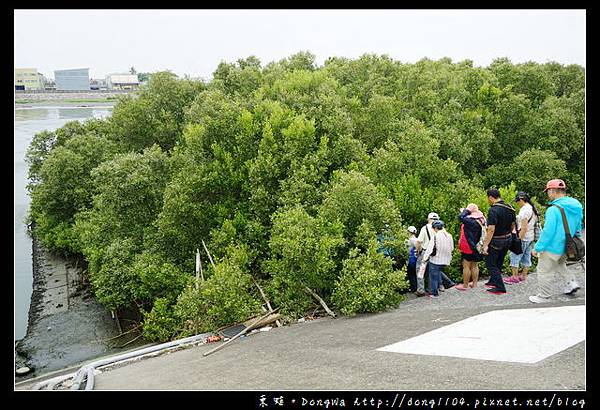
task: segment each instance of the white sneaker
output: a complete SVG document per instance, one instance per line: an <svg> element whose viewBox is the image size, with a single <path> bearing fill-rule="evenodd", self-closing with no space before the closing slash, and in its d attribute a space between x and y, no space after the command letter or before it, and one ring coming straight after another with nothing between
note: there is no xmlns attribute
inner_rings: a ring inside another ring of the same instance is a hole
<svg viewBox="0 0 600 410"><path fill-rule="evenodd" d="M534 303L543 303L550 302L551 300L551 298L547 298L538 296L539 295L529 296L529 300Z"/></svg>
<svg viewBox="0 0 600 410"><path fill-rule="evenodd" d="M572 295L576 293L580 288L579 284L575 281L572 281L568 282L565 288L563 293L566 295Z"/></svg>

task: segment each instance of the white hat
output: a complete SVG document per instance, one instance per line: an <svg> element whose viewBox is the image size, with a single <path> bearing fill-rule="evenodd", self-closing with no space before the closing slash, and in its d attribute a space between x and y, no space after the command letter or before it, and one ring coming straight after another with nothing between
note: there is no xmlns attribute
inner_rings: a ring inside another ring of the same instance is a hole
<svg viewBox="0 0 600 410"><path fill-rule="evenodd" d="M434 212L432 212L428 214L428 219L431 219L436 220L440 219L438 214Z"/></svg>
<svg viewBox="0 0 600 410"><path fill-rule="evenodd" d="M414 234L418 233L417 232L417 228L413 226L409 226L408 229L408 231Z"/></svg>

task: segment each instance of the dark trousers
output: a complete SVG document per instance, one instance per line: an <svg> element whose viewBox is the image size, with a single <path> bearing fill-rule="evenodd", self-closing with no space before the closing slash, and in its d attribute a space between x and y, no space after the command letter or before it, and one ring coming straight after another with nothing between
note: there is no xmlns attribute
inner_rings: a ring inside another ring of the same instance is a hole
<svg viewBox="0 0 600 410"><path fill-rule="evenodd" d="M456 283L449 278L444 272L440 270L441 280L442 283L445 288L450 288L456 285Z"/></svg>
<svg viewBox="0 0 600 410"><path fill-rule="evenodd" d="M407 275L409 282L410 286L409 291L414 293L417 289L416 265L416 264L417 263L413 264L408 264L407 267Z"/></svg>
<svg viewBox="0 0 600 410"><path fill-rule="evenodd" d="M439 280L438 283L438 288L440 284L441 283L444 287L445 288L450 288L456 285L444 272L440 270L440 282ZM429 271L430 269L430 264L428 264L426 268L425 274L424 279L425 277L425 285L426 289L429 289L431 294L430 279Z"/></svg>
<svg viewBox="0 0 600 410"><path fill-rule="evenodd" d="M437 296L439 295L438 291L442 277L442 270L445 265L440 265L429 263L430 292L431 295Z"/></svg>
<svg viewBox="0 0 600 410"><path fill-rule="evenodd" d="M486 265L490 275L489 283L502 291L506 291L506 289L502 277L502 268L504 260L511 242L511 238L509 237L504 239L498 238L493 238L488 247L488 254L486 257Z"/></svg>

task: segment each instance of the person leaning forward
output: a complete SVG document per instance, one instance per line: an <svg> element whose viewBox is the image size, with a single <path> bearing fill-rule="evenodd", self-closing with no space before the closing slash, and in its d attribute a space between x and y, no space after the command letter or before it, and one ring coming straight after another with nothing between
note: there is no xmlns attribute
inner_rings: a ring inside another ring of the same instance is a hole
<svg viewBox="0 0 600 410"><path fill-rule="evenodd" d="M483 247L487 268L490 274L490 280L485 284L487 291L493 294L504 294L506 291L501 272L504 260L511 243L511 232L515 229L516 213L514 209L502 200L499 190L490 188L487 192L488 201L491 206L488 212L488 216L487 220L488 226L486 236Z"/></svg>

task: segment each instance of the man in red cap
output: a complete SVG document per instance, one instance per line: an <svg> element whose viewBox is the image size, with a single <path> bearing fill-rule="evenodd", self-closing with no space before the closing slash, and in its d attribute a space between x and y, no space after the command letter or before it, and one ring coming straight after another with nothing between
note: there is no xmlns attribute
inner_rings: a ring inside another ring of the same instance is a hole
<svg viewBox="0 0 600 410"><path fill-rule="evenodd" d="M566 195L566 183L560 179L552 179L547 184L545 190L550 200L549 205L545 213L545 223L539 239L531 255L539 258L537 269L538 275L538 294L528 298L532 303L541 303L550 301L553 295L552 288L552 281L554 273L558 273L565 286L562 292L567 295L574 295L581 286L576 282L574 274L568 272L566 265L566 235L561 212L559 207L564 209L569 229L572 235L580 236L582 228L583 206L579 201Z"/></svg>

